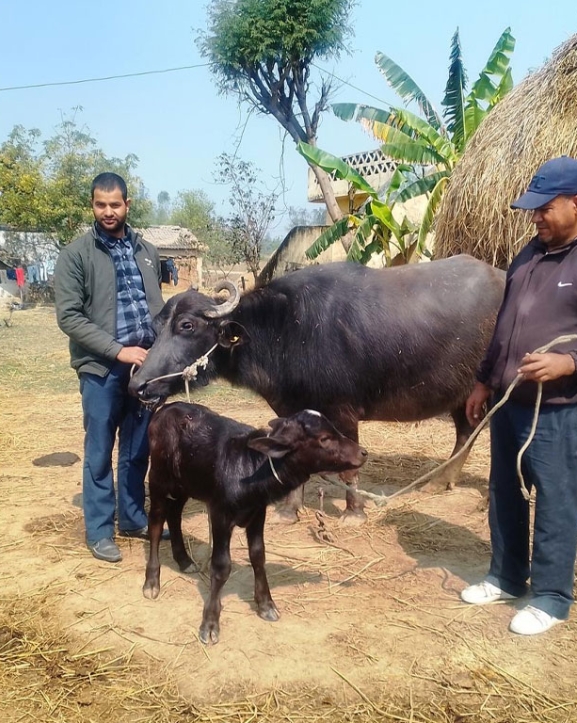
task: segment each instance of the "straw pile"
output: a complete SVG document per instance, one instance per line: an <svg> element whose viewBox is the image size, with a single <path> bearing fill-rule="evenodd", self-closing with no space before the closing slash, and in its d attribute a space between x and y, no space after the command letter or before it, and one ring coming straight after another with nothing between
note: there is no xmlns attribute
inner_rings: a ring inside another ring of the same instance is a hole
<svg viewBox="0 0 577 723"><path fill-rule="evenodd" d="M472 140L453 174L436 221L435 256L440 258L462 253L467 253L504 268L531 236L532 227L529 213L510 210L509 204L524 191L537 168L548 159L565 154L577 157L577 34L556 50L550 60L539 70L531 74L491 111Z"/></svg>

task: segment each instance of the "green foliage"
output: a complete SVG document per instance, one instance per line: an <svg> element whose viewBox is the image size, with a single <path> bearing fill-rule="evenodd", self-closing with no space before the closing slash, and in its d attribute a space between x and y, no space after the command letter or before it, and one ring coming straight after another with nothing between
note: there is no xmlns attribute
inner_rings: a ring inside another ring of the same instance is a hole
<svg viewBox="0 0 577 723"><path fill-rule="evenodd" d="M210 200L205 192L201 190L185 190L178 193L169 215L169 219L170 223L181 226L190 230L201 242L206 243L208 239L208 233L214 223L214 203Z"/></svg>
<svg viewBox="0 0 577 723"><path fill-rule="evenodd" d="M148 223L152 207L141 180L133 173L139 160L131 153L123 159L107 158L87 129L78 126L75 110L71 118L64 116L53 137L40 144L40 132L16 126L0 148L0 223L18 231L39 231L51 239L56 246L65 245L75 238L83 227L93 220L90 204L90 187L93 177L104 170L118 173L126 180L133 203L130 212L130 223L140 228Z"/></svg>
<svg viewBox="0 0 577 723"><path fill-rule="evenodd" d="M410 167L405 173L405 181L393 199L401 202L426 193L428 203L419 233L419 246L432 228L434 217L451 174L471 138L487 114L509 91L513 85L509 62L516 43L508 27L500 37L483 69L469 92L467 92L467 75L464 67L458 29L451 40L449 74L442 103L444 110L442 116L438 114L421 89L403 69L383 53L377 53L375 62L388 83L405 103L415 102L424 118L405 109L395 108L384 110L360 104L334 104L332 108L336 115L345 121L356 120L382 142L381 148L385 156Z"/></svg>
<svg viewBox="0 0 577 723"><path fill-rule="evenodd" d="M208 12L208 32L201 40L200 46L203 53L214 64L216 72L225 89L239 90L242 86L250 93L250 81L257 78L266 79L276 73L286 81L291 73L308 64L315 58L336 58L345 47L346 38L351 33L347 20L352 4L351 0L231 0L217 0L210 5Z"/></svg>
<svg viewBox="0 0 577 723"><path fill-rule="evenodd" d="M350 260L366 264L373 254L383 252L386 265L408 262L415 252L424 252L424 240L419 244L417 229L405 216L400 224L393 215L394 201L390 200L392 195L396 193L404 178L404 173L409 169L399 166L392 175L383 201L379 200L377 191L371 187L361 175L341 159L315 147L300 142L298 151L311 162L322 163L327 172L332 172L336 177L348 182L350 190L365 194L369 197L364 205L335 222L332 226L322 233L306 253L308 258L315 259L325 250L348 234L352 234L352 241L347 255Z"/></svg>
<svg viewBox="0 0 577 723"><path fill-rule="evenodd" d="M351 32L349 15L355 0L214 0L208 8L208 31L199 37L200 52L210 63L222 92L237 94L241 101L248 103L259 112L273 116L296 144L301 140L315 145L320 117L327 108L331 87L329 81L320 78L318 84L312 82L311 73L315 59L336 59L344 49ZM333 218L338 218L340 213L333 191L322 171L315 168L328 211ZM318 86L318 93L313 98L314 88Z"/></svg>

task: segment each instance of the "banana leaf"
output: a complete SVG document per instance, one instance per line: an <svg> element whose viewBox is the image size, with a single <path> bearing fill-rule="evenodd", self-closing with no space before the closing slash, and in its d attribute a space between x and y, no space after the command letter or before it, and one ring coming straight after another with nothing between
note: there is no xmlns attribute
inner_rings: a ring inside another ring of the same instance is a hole
<svg viewBox="0 0 577 723"><path fill-rule="evenodd" d="M330 227L321 233L315 242L306 250L305 254L308 259L316 259L320 254L342 238L348 233L351 223L354 223L356 219L352 216L345 216L337 221Z"/></svg>
<svg viewBox="0 0 577 723"><path fill-rule="evenodd" d="M439 115L422 90L408 74L397 64L390 58L382 52L378 52L375 57L375 61L380 70L388 83L403 100L408 103L413 101L417 103L421 111L429 123L438 130L442 128L443 124Z"/></svg>
<svg viewBox="0 0 577 723"><path fill-rule="evenodd" d="M370 196L376 198L378 193L360 174L344 161L340 158L302 141L297 144L297 149L308 162L318 166L329 173L334 173L336 177L348 182L358 190L366 193Z"/></svg>

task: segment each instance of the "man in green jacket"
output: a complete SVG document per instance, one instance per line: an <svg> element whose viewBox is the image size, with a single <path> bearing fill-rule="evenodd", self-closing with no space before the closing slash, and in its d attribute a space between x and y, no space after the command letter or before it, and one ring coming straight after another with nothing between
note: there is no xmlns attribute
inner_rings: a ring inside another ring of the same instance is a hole
<svg viewBox="0 0 577 723"><path fill-rule="evenodd" d="M131 537L146 537L148 532L144 501L144 482L148 465L148 446L147 431L150 415L127 391L132 366L142 364L154 339L152 320L162 307L160 260L156 248L131 229L126 223L130 202L125 181L115 173L102 173L93 180L91 192L94 223L90 230L61 251L55 270L56 313L59 327L69 338L71 365L79 375L85 433L83 475L83 505L87 545L95 558L116 563L123 557L114 540L115 518L120 535ZM118 430L117 488L115 493L112 457Z"/></svg>

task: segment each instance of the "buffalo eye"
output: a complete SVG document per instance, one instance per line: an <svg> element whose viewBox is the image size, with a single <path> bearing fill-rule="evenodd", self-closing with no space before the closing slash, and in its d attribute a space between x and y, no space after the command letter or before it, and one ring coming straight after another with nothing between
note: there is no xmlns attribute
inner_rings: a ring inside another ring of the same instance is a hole
<svg viewBox="0 0 577 723"><path fill-rule="evenodd" d="M324 447L328 445L330 441L330 436L326 435L322 435L318 440L320 445Z"/></svg>
<svg viewBox="0 0 577 723"><path fill-rule="evenodd" d="M182 321L180 325L180 331L187 332L191 333L194 332L194 326L192 322L190 321Z"/></svg>

